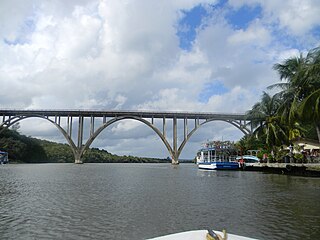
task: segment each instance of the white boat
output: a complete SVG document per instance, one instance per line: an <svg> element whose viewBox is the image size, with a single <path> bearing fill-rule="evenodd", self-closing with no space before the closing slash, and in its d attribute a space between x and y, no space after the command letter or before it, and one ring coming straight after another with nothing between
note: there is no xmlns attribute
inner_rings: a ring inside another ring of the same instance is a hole
<svg viewBox="0 0 320 240"><path fill-rule="evenodd" d="M229 141L207 141L204 145L204 147L200 149L197 153L197 164L199 169L212 170L235 170L239 168L239 163L235 161L236 159L236 149L233 143Z"/></svg>
<svg viewBox="0 0 320 240"><path fill-rule="evenodd" d="M8 153L3 151L0 151L0 164L5 164L9 162L8 157Z"/></svg>
<svg viewBox="0 0 320 240"><path fill-rule="evenodd" d="M239 167L239 163L237 162L205 162L203 163L198 163L198 167L199 169L210 170L237 170Z"/></svg>
<svg viewBox="0 0 320 240"><path fill-rule="evenodd" d="M252 166L256 163L259 163L260 161L261 160L257 157L252 155L242 155L244 156L239 156L235 159L242 164L244 164L244 166Z"/></svg>
<svg viewBox="0 0 320 240"><path fill-rule="evenodd" d="M258 240L253 238L227 233L224 230L223 232L210 230L196 230L192 231L189 231L172 234L158 237L150 239L148 240Z"/></svg>

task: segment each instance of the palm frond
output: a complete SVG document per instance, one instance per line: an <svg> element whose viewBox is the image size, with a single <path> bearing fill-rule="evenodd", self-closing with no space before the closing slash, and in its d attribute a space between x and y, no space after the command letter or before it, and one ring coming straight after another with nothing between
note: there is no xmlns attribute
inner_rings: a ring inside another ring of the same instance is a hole
<svg viewBox="0 0 320 240"><path fill-rule="evenodd" d="M267 87L268 90L272 90L276 88L279 88L285 90L283 89L287 89L289 84L287 83L275 83L277 84L273 84Z"/></svg>
<svg viewBox="0 0 320 240"><path fill-rule="evenodd" d="M320 89L318 89L308 96L303 100L299 107L298 112L303 119L312 119L312 120L320 122Z"/></svg>

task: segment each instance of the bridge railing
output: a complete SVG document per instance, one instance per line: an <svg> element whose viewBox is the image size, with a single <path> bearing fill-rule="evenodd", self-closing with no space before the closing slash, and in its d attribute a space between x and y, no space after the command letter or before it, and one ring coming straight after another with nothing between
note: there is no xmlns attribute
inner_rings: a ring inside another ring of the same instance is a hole
<svg viewBox="0 0 320 240"><path fill-rule="evenodd" d="M57 110L43 109L22 110L16 109L0 109L0 115L17 115L34 114L50 116L79 116L92 117L90 116L98 117L102 117L104 116L109 117L129 115L142 117L149 118L161 118L165 117L172 118L174 117L182 119L183 118L203 119L216 118L224 118L242 120L247 120L246 114L242 113L224 113L202 112L178 111L163 111L133 110L91 110L77 109L79 110L71 109L70 110L66 109Z"/></svg>

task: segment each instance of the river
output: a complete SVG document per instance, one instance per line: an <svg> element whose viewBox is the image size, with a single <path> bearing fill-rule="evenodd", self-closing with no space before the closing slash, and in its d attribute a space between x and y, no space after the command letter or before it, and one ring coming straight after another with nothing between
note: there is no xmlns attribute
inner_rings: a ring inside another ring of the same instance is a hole
<svg viewBox="0 0 320 240"><path fill-rule="evenodd" d="M230 233L263 239L320 239L320 179L239 171L199 171L194 164L182 164L175 166L166 164L10 164L0 166L0 239L131 239L144 239L182 231L211 228L218 230L226 229Z"/></svg>

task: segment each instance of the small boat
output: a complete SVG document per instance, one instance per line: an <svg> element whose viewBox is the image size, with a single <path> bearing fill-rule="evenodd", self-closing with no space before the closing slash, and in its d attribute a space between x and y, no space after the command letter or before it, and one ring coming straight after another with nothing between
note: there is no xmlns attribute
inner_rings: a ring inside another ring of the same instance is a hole
<svg viewBox="0 0 320 240"><path fill-rule="evenodd" d="M8 153L3 151L0 151L0 164L5 164L9 162L8 157Z"/></svg>
<svg viewBox="0 0 320 240"><path fill-rule="evenodd" d="M256 163L259 163L260 161L261 160L257 157L252 155L244 155L242 156L238 156L236 159L243 167L252 166Z"/></svg>
<svg viewBox="0 0 320 240"><path fill-rule="evenodd" d="M226 233L226 231L220 232L221 231L205 230L195 230L193 231L189 231L178 233L162 236L150 239L148 240L258 240L253 238L241 236L233 234Z"/></svg>
<svg viewBox="0 0 320 240"><path fill-rule="evenodd" d="M197 159L197 164L199 169L212 170L235 170L239 169L239 164L236 160L237 152L235 147L233 143L229 141L207 141L202 148L198 151L196 159Z"/></svg>

